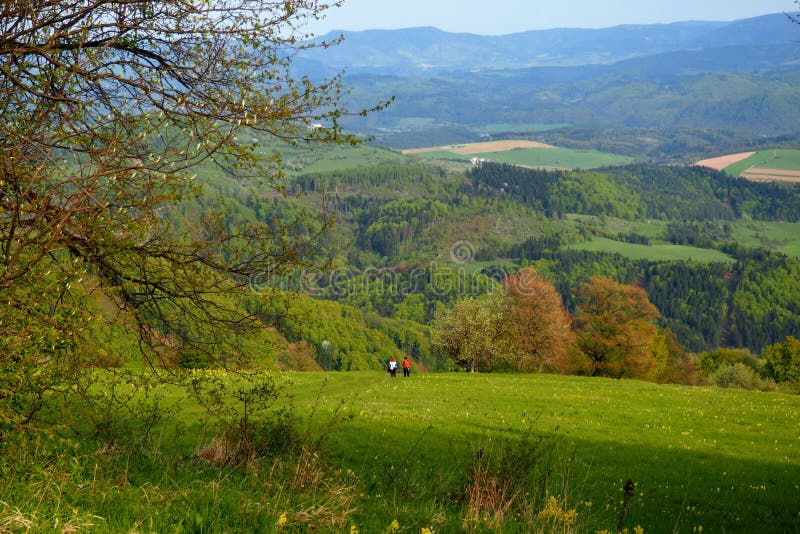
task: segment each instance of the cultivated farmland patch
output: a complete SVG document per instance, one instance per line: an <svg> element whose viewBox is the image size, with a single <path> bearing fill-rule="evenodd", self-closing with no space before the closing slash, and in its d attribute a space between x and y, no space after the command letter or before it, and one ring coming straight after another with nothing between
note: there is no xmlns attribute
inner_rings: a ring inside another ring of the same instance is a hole
<svg viewBox="0 0 800 534"><path fill-rule="evenodd" d="M754 181L780 181L800 183L800 171L791 171L775 169L765 169L752 167L748 169L739 176Z"/></svg>
<svg viewBox="0 0 800 534"><path fill-rule="evenodd" d="M794 149L772 149L755 152L748 152L730 155L698 161L695 165L707 167L722 171L732 176L739 177L753 181L765 182L778 181L793 183L800 183L800 150Z"/></svg>
<svg viewBox="0 0 800 534"><path fill-rule="evenodd" d="M500 141L495 141L476 143L422 148L403 150L403 155L420 154L432 152L445 151L465 155L500 152L516 149L543 148L556 148L551 145L533 141L523 140L502 140Z"/></svg>
<svg viewBox="0 0 800 534"><path fill-rule="evenodd" d="M699 161L694 165L699 166L707 167L721 171L732 165L750 157L757 153L755 152L747 152L743 153L733 154Z"/></svg>

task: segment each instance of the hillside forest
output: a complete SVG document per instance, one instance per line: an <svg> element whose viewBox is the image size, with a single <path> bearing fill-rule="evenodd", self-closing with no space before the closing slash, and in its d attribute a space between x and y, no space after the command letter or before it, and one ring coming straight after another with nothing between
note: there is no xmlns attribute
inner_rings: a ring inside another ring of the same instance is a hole
<svg viewBox="0 0 800 534"><path fill-rule="evenodd" d="M768 347L800 333L796 305L798 259L776 251L769 243L754 247L740 239L740 229L755 222L789 224L798 221L798 188L791 184L747 182L708 168L638 165L582 171L537 170L487 163L478 166L408 163L299 175L289 181L288 188L308 203L322 205L336 213L337 227L330 237L332 271L315 273L313 282L295 280L305 292L357 309L362 316L417 324L424 332L449 318L467 296L478 307L483 296L507 293L508 278L523 267L553 286L575 329L584 321L586 284L612 282L639 289L655 310L649 320L677 346L696 354L727 347L758 355ZM659 243L674 247L690 247L697 255L688 261L658 257L633 259L613 250L596 251L580 249L580 245L595 239L648 247ZM442 358L442 344L405 343L395 335L399 348L432 369L445 369L459 358ZM332 341L346 367L353 357L346 334ZM561 304L551 306L554 313L561 313ZM294 330L290 337L297 340L303 336Z"/></svg>

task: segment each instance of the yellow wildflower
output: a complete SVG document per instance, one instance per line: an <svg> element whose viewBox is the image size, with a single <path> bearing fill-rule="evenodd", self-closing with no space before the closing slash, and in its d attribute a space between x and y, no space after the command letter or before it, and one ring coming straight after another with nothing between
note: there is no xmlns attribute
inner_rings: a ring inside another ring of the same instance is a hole
<svg viewBox="0 0 800 534"><path fill-rule="evenodd" d="M556 498L552 496L550 496L544 508L540 511L538 515L538 519L554 519L560 517L562 513L562 510Z"/></svg>
<svg viewBox="0 0 800 534"><path fill-rule="evenodd" d="M432 534L432 530L426 527L422 527L421 530L420 534Z"/></svg>
<svg viewBox="0 0 800 534"><path fill-rule="evenodd" d="M634 527L634 534L643 534L644 530L642 526L636 525L638 526Z"/></svg>
<svg viewBox="0 0 800 534"><path fill-rule="evenodd" d="M350 529L350 534L359 534L359 532L357 526L353 524L351 524Z"/></svg>
<svg viewBox="0 0 800 534"><path fill-rule="evenodd" d="M288 520L286 512L283 512L278 519L276 523L278 527L285 527L287 524Z"/></svg>
<svg viewBox="0 0 800 534"><path fill-rule="evenodd" d="M389 529L391 533L395 533L399 530L400 526L398 520L394 519L391 523L389 527Z"/></svg>
<svg viewBox="0 0 800 534"><path fill-rule="evenodd" d="M566 525L574 525L577 521L578 513L575 509L563 510L557 499L553 496L550 496L544 508L538 514L537 518L541 520L554 520L565 524Z"/></svg>
<svg viewBox="0 0 800 534"><path fill-rule="evenodd" d="M573 509L565 511L561 514L560 520L566 525L573 525L577 523L577 519L578 515L577 511ZM643 534L639 532L636 532L636 534Z"/></svg>

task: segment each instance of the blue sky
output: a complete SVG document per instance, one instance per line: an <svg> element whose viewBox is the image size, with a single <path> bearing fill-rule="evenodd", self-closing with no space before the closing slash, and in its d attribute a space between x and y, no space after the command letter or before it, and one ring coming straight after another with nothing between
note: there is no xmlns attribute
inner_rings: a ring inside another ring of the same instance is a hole
<svg viewBox="0 0 800 534"><path fill-rule="evenodd" d="M398 0L345 0L345 6L329 9L326 21L308 28L319 35L331 30L391 29L419 26L434 26L447 31L497 35L529 30L570 27L595 28L626 24L664 23L687 20L717 20L726 21L772 13L798 10L793 0L510 0Z"/></svg>

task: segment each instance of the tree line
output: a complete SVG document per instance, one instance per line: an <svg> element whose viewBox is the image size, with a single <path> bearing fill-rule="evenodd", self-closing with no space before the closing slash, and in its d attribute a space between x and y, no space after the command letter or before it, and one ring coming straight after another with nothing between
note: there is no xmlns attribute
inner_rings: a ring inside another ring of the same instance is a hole
<svg viewBox="0 0 800 534"><path fill-rule="evenodd" d="M687 356L656 323L659 313L642 288L617 282L608 278L594 277L576 288L577 306L574 315L568 312L555 286L530 266L503 279L502 290L478 299L468 298L441 314L433 323L433 343L458 366L470 371L552 372L621 378L640 378L654 380L677 373L677 369L690 365Z"/></svg>
<svg viewBox="0 0 800 534"><path fill-rule="evenodd" d="M506 164L484 163L466 172L470 183L465 187L474 194L509 197L516 199L556 218L568 213L614 217L631 220L647 218L663 220L691 220L696 221L731 220L747 216L760 220L794 222L800 220L800 188L793 184L773 183L758 183L732 177L722 172L702 167L688 166L660 166L641 164L601 169L596 171L572 171L527 169Z"/></svg>
<svg viewBox="0 0 800 534"><path fill-rule="evenodd" d="M574 289L575 310L570 314L555 286L530 266L505 277L499 290L478 298L469 297L442 311L432 323L432 344L457 367L470 372L545 372L692 384L709 383L721 386L754 389L773 389L780 386L785 391L800 391L800 341L790 335L763 347L761 359L746 349L715 349L692 356L685 351L670 328L660 325L661 314L642 287L594 276Z"/></svg>

